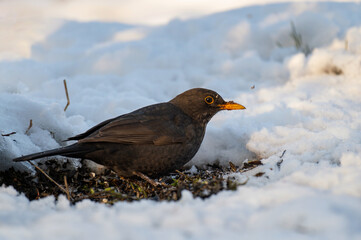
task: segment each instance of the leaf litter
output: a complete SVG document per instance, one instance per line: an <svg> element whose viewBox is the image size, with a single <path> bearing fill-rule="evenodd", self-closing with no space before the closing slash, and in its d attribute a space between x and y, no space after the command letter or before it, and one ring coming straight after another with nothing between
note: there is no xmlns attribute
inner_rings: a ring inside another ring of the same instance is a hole
<svg viewBox="0 0 361 240"><path fill-rule="evenodd" d="M96 174L83 164L77 169L68 168L72 164L68 161L61 163L53 159L42 164L38 163L39 167L41 168L55 181L66 188L69 201L73 204L85 199L108 204L113 204L119 201L135 201L143 199L148 199L158 201L176 201L180 199L182 190L188 190L196 197L204 199L225 190L235 190L242 185L246 184L247 182L242 183L226 175L238 172L242 173L263 164L260 160L251 161L244 163L242 167L237 167L231 161L228 167L221 167L217 165L209 165L204 169L197 169L197 171L190 171L183 169L154 180L161 184L154 186L140 178L125 178L117 176L113 171L107 169L101 174ZM30 200L35 200L49 196L53 196L56 198L65 193L36 168L34 174L15 170L11 168L0 174L0 185L13 186L18 192L22 193Z"/></svg>

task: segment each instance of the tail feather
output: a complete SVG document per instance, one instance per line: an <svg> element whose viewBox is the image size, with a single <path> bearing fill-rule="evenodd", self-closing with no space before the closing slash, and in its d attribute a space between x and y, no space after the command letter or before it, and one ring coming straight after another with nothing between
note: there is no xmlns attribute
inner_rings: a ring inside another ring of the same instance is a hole
<svg viewBox="0 0 361 240"><path fill-rule="evenodd" d="M58 155L73 157L77 157L78 154L83 154L89 152L89 149L81 148L78 144L74 144L69 146L50 150L31 154L12 159L15 162L27 161L45 157L53 156Z"/></svg>

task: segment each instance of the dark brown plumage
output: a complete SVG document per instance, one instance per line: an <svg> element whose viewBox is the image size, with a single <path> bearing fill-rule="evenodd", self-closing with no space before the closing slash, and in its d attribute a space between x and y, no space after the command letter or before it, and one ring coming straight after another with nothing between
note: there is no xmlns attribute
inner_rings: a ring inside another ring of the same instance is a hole
<svg viewBox="0 0 361 240"><path fill-rule="evenodd" d="M15 162L30 160L48 156L59 155L76 158L88 159L108 167L125 177L131 176L138 172L153 176L166 174L182 166L193 158L200 146L204 136L207 123L220 110L227 110L246 109L241 105L231 102L225 102L222 97L212 90L197 88L184 92L168 102L148 106L103 122L84 132L67 140L77 140L77 143L61 148L32 154L14 159Z"/></svg>

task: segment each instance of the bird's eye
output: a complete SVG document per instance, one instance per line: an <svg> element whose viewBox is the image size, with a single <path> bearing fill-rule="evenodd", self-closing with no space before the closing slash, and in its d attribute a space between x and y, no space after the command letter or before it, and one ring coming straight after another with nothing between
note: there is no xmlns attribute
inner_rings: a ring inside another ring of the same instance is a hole
<svg viewBox="0 0 361 240"><path fill-rule="evenodd" d="M208 104L212 104L214 102L214 98L210 96L208 96L205 98L205 102Z"/></svg>

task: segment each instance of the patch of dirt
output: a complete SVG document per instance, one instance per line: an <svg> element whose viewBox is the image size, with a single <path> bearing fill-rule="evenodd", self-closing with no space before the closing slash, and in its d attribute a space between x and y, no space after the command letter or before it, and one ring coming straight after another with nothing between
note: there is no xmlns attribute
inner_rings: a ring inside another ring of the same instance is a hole
<svg viewBox="0 0 361 240"><path fill-rule="evenodd" d="M81 167L76 170L69 170L68 166L69 162L60 163L55 160L49 160L44 164L47 166L39 165L49 176L69 192L69 199L71 203L75 203L84 199L88 199L99 202L110 204L120 201L133 201L143 199L175 201L180 199L182 190L186 189L193 193L193 197L207 198L214 194L224 190L235 190L240 186L246 183L242 183L236 182L224 176L233 172L244 172L263 164L260 161L253 161L244 164L243 168L239 168L230 162L230 167L226 168L221 168L214 165L205 170L200 169L194 174L184 171L179 171L155 180L161 184L156 187L139 178L126 179L118 176L113 172L107 169L103 175L97 175L86 167ZM57 199L59 195L66 194L43 174L37 170L35 174L16 171L12 168L0 174L0 185L12 186L21 193L24 193L29 200L34 200L53 195ZM66 176L67 188L65 183Z"/></svg>

